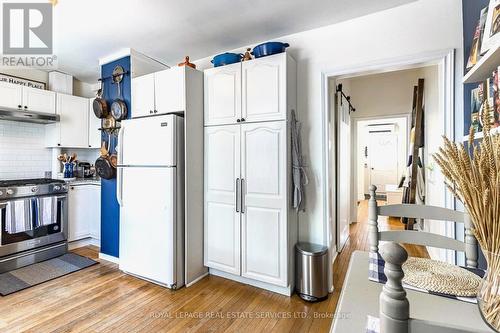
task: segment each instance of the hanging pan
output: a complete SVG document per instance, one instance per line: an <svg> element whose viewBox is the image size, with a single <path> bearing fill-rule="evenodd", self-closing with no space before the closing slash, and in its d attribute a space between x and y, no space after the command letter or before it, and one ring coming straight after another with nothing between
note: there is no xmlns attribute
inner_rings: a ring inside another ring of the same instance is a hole
<svg viewBox="0 0 500 333"><path fill-rule="evenodd" d="M104 92L104 86L101 79L99 80L100 84L100 87L97 92L97 95L93 102L93 110L96 117L101 119L107 117L109 113L107 101L103 98Z"/></svg>
<svg viewBox="0 0 500 333"><path fill-rule="evenodd" d="M111 106L111 115L115 120L120 121L126 119L127 115L127 106L122 98L121 89L121 83L123 79L124 73L123 67L117 65L113 72L113 82L117 84L118 94L118 98L114 100Z"/></svg>

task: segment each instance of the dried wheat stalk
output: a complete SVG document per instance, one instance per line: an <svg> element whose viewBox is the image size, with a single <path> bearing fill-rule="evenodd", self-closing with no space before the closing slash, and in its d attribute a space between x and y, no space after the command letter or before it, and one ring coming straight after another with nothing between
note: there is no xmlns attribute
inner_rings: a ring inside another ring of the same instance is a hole
<svg viewBox="0 0 500 333"><path fill-rule="evenodd" d="M474 141L474 130L472 125L469 132L468 149L462 144L457 144L444 137L444 145L434 156L435 161L440 167L446 179L445 183L448 188L465 206L471 217L473 226L472 231L484 253L488 264L488 280L498 288L485 297L489 297L487 308L483 308L483 313L490 324L500 331L500 291L499 287L500 281L500 135L491 135L491 129L489 116L491 108L486 100L482 115L484 139L477 145Z"/></svg>

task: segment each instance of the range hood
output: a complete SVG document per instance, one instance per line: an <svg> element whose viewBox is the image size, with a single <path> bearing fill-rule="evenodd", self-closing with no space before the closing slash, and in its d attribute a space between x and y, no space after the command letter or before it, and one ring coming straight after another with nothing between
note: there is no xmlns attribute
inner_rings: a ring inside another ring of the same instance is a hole
<svg viewBox="0 0 500 333"><path fill-rule="evenodd" d="M44 124L48 124L57 122L60 120L60 116L55 114L36 112L29 111L16 109L6 108L0 108L0 120L4 120L24 122L33 123Z"/></svg>

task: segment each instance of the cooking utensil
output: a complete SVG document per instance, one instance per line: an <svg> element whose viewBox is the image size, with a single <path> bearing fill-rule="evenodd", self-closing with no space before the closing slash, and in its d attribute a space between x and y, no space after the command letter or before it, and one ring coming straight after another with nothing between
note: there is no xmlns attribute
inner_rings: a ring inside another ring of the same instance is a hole
<svg viewBox="0 0 500 333"><path fill-rule="evenodd" d="M254 47L252 53L255 57L256 58L267 56L284 52L286 48L290 46L288 43L274 42L265 42L267 43L260 44Z"/></svg>
<svg viewBox="0 0 500 333"><path fill-rule="evenodd" d="M215 56L211 61L213 63L214 67L217 67L234 63L240 62L243 56L240 52L240 54L235 53L231 53L225 52L227 53L220 54Z"/></svg>
<svg viewBox="0 0 500 333"><path fill-rule="evenodd" d="M101 119L106 117L109 113L107 101L103 98L102 97L104 93L104 86L102 82L102 80L99 80L100 84L100 88L98 89L96 97L93 102L93 110L96 117Z"/></svg>
<svg viewBox="0 0 500 333"><path fill-rule="evenodd" d="M116 177L116 168L113 167L109 159L109 148L111 144L111 136L112 135L108 134L108 148L104 141L101 150L101 156L96 160L95 165L96 171L98 175L102 178L107 180L112 179Z"/></svg>
<svg viewBox="0 0 500 333"><path fill-rule="evenodd" d="M114 119L118 121L125 119L127 115L127 106L126 104L121 97L121 80L116 83L117 84L118 94L118 98L114 100L111 106L111 114Z"/></svg>
<svg viewBox="0 0 500 333"><path fill-rule="evenodd" d="M189 62L189 56L186 56L184 62L178 64L179 67L186 66L188 66L192 68L196 69L196 65L192 63Z"/></svg>

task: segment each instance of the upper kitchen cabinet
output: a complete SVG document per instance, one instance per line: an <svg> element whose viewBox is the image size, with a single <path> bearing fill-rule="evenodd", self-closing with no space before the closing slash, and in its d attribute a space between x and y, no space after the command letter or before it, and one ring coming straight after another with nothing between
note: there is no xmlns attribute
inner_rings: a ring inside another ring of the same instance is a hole
<svg viewBox="0 0 500 333"><path fill-rule="evenodd" d="M175 67L170 69L165 70L155 73L155 109L156 113L165 113L183 111L186 109L185 102L186 101L185 94L185 67Z"/></svg>
<svg viewBox="0 0 500 333"><path fill-rule="evenodd" d="M56 114L56 93L52 91L44 90L35 88L23 87L22 92L23 109L25 110L39 112Z"/></svg>
<svg viewBox="0 0 500 333"><path fill-rule="evenodd" d="M54 92L35 88L26 87L14 84L1 82L0 85L0 107L1 107L47 113L55 113L55 104L56 96Z"/></svg>
<svg viewBox="0 0 500 333"><path fill-rule="evenodd" d="M234 64L208 69L204 73L204 112L205 126L227 124L233 124L239 122L241 117L241 63Z"/></svg>
<svg viewBox="0 0 500 333"><path fill-rule="evenodd" d="M184 65L183 67L175 67L161 71L137 77L132 79L132 118L177 112L186 112L191 101L187 100L190 93L190 89L201 89L198 78L202 73Z"/></svg>
<svg viewBox="0 0 500 333"><path fill-rule="evenodd" d="M296 65L294 59L286 53L264 57L248 61L209 69L205 71L205 126L240 123L241 122L253 122L285 120L291 109L290 105L295 105L295 101L289 99L295 98L296 80Z"/></svg>
<svg viewBox="0 0 500 333"><path fill-rule="evenodd" d="M0 106L7 108L15 108L22 109L22 86L12 84L8 83L0 82Z"/></svg>
<svg viewBox="0 0 500 333"><path fill-rule="evenodd" d="M154 113L155 107L155 74L153 73L151 74L145 75L132 79L131 97L132 111L132 117L140 117L150 115Z"/></svg>
<svg viewBox="0 0 500 333"><path fill-rule="evenodd" d="M101 148L101 131L99 130L101 127L101 119L96 117L93 110L93 104L94 98L90 98L88 104L88 146L90 148Z"/></svg>
<svg viewBox="0 0 500 333"><path fill-rule="evenodd" d="M46 146L51 147L89 148L89 102L87 98L57 93L56 113L60 116L60 121L54 124L47 125L46 130Z"/></svg>
<svg viewBox="0 0 500 333"><path fill-rule="evenodd" d="M251 122L279 120L283 120L286 118L287 106L287 63L288 57L286 53L282 53L276 55L260 58L242 63L242 121Z"/></svg>

